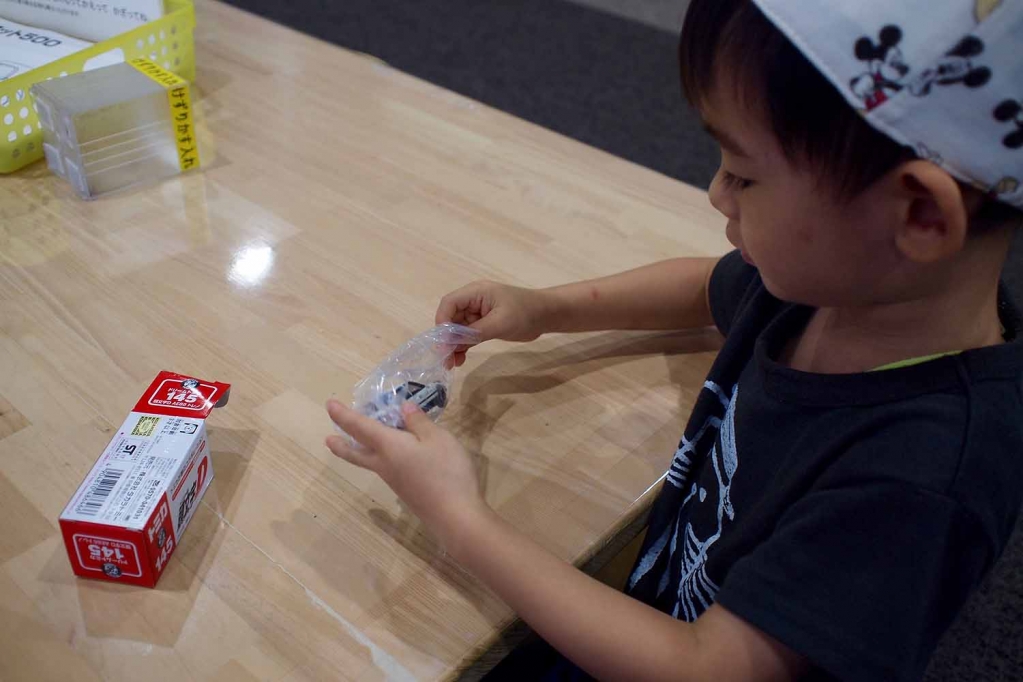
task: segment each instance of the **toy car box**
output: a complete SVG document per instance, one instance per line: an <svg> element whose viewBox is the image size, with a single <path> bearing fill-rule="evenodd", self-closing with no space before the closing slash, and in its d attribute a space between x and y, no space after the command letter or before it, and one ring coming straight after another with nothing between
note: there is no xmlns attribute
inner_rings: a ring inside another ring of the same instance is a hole
<svg viewBox="0 0 1023 682"><path fill-rule="evenodd" d="M147 389L79 487L60 516L59 523L73 571L77 576L154 587L213 477L213 472L205 422L212 410L227 403L230 385L162 371Z"/></svg>

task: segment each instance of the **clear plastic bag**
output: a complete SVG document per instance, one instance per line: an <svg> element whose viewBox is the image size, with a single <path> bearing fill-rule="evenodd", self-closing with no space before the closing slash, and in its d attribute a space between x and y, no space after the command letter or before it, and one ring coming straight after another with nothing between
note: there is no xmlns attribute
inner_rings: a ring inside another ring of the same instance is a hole
<svg viewBox="0 0 1023 682"><path fill-rule="evenodd" d="M480 333L470 327L454 324L442 324L418 335L393 352L353 388L353 408L358 411L390 427L403 428L404 422L401 413L402 403L412 400L435 422L448 404L451 373L446 367L446 363L458 346L474 345L480 341Z"/></svg>

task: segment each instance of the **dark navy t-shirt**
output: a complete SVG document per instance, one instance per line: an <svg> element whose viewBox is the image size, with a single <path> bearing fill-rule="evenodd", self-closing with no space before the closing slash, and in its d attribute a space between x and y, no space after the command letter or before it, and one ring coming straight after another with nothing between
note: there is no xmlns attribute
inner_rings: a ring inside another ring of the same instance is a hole
<svg viewBox="0 0 1023 682"><path fill-rule="evenodd" d="M756 270L734 253L721 260L710 281L710 301L714 320L727 339L704 385L651 514L648 534L626 592L680 619L692 621L716 602L806 657L815 667L813 676L855 680L911 680L920 678L937 640L1006 543L1023 499L1023 350L1019 315L1003 296L1000 307L1007 343L902 368L848 375L823 375L795 371L775 361L789 340L801 332L813 309L781 302L766 290Z"/></svg>

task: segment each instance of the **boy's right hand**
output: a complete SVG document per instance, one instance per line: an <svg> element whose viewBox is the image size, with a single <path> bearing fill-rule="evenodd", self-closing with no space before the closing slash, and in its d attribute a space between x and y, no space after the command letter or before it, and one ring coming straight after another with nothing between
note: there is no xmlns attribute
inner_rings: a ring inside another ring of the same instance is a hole
<svg viewBox="0 0 1023 682"><path fill-rule="evenodd" d="M545 331L543 322L548 306L544 293L540 290L512 286L489 281L478 281L461 288L443 297L436 312L436 324L453 323L469 326L480 332L482 341L497 339L522 342L535 340ZM449 368L461 366L465 361L466 353L470 346L463 345L457 347L448 362Z"/></svg>

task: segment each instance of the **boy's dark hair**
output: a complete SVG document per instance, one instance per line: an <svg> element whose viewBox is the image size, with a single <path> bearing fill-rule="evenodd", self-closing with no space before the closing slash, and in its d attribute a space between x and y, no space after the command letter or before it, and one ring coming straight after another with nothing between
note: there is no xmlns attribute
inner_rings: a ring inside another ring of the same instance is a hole
<svg viewBox="0 0 1023 682"><path fill-rule="evenodd" d="M898 143L869 125L842 95L772 23L751 0L692 0L686 14L678 47L683 92L691 104L698 107L712 91L721 72L728 74L738 102L764 114L785 155L792 161L800 161L819 171L841 199L850 199L900 163L915 157L913 150ZM971 219L971 229L981 229L1020 219L1021 212L999 201L987 201Z"/></svg>

